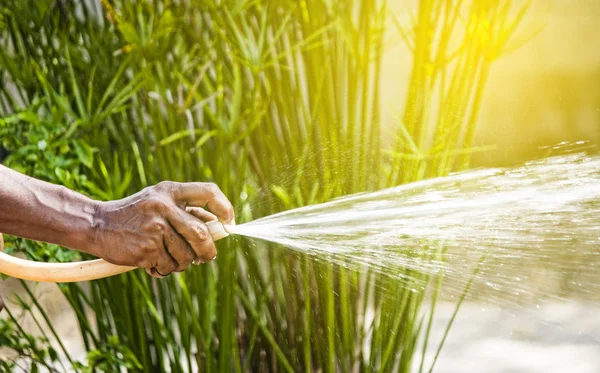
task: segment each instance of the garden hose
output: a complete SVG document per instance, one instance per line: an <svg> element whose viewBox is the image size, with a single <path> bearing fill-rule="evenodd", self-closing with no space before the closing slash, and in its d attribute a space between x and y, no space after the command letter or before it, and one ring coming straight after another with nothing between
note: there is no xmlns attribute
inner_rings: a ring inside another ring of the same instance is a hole
<svg viewBox="0 0 600 373"><path fill-rule="evenodd" d="M63 283L93 280L107 277L127 272L137 268L136 267L116 265L108 262L102 259L64 263L56 263L36 262L15 257L4 253L2 236L0 233L0 273L12 277L30 281ZM224 225L218 221L214 220L206 223L208 229L214 241L224 238L229 234L225 229Z"/></svg>

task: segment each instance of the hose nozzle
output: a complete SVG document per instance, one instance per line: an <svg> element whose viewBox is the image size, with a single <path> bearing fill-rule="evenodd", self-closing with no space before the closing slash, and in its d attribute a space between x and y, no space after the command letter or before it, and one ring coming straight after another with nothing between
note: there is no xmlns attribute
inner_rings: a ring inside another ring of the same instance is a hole
<svg viewBox="0 0 600 373"><path fill-rule="evenodd" d="M228 236L229 234L226 230L224 225L219 221L218 220L214 220L206 223L207 228L213 239L213 241L216 241L223 238Z"/></svg>

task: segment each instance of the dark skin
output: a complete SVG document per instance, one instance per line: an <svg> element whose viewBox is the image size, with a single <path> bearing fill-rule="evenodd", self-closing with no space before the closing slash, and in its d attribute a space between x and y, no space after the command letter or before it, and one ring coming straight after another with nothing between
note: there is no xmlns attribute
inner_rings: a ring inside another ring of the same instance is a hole
<svg viewBox="0 0 600 373"><path fill-rule="evenodd" d="M151 275L160 278L177 271L183 271L191 264L212 261L217 253L213 240L204 222L217 219L226 224L234 224L234 213L232 205L215 184L194 182L190 183L162 182L121 200L99 202L61 186L44 182L27 176L0 165L0 232L29 239L53 243L94 255L115 264L144 268ZM212 214L203 208L208 207Z"/></svg>

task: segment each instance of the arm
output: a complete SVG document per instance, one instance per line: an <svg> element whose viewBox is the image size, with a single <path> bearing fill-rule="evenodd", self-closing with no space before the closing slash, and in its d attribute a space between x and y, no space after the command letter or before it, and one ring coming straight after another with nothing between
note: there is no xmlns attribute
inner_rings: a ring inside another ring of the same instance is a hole
<svg viewBox="0 0 600 373"><path fill-rule="evenodd" d="M104 202L94 201L80 194L62 187L31 178L0 165L0 232L35 240L53 243L95 255L115 264L143 267L150 274L158 277L187 268L191 262L204 262L212 260L217 253L211 236L202 220L211 219L207 211L187 206L208 207L224 223L232 224L234 217L232 206L220 190L212 183L184 183L164 182L121 200Z"/></svg>
<svg viewBox="0 0 600 373"><path fill-rule="evenodd" d="M100 256L90 248L94 238L94 215L100 203L63 187L41 181L24 175L0 165L0 232L34 240L44 241L87 252L94 255Z"/></svg>

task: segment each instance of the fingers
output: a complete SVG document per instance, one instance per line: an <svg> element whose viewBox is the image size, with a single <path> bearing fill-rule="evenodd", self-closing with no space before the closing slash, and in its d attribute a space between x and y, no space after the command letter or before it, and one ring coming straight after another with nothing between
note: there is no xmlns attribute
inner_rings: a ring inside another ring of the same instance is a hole
<svg viewBox="0 0 600 373"><path fill-rule="evenodd" d="M176 263L176 267L174 271L181 272L188 268L191 263L196 259L196 254L186 239L176 231L176 228L170 228L165 233L165 245L168 252ZM160 274L166 274L159 270Z"/></svg>
<svg viewBox="0 0 600 373"><path fill-rule="evenodd" d="M210 212L202 208L196 207L192 207L188 206L187 208L186 206L186 212L193 215L194 216L204 222L215 221L213 220L218 220L218 217Z"/></svg>
<svg viewBox="0 0 600 373"><path fill-rule="evenodd" d="M200 262L208 262L214 259L217 254L216 248L211 235L204 223L195 216L196 214L202 218L214 220L217 218L214 215L202 209L198 208L194 215L190 214L179 208L174 208L167 217L168 221L175 229L189 244L195 255L194 259ZM198 211L203 210L203 212Z"/></svg>
<svg viewBox="0 0 600 373"><path fill-rule="evenodd" d="M172 239L167 239L167 236L170 236L169 233L165 233L164 239L164 245L163 250L158 253L156 261L156 265L151 268L151 274L157 277L164 277L177 270L178 266L178 263L172 255L167 245L169 245Z"/></svg>
<svg viewBox="0 0 600 373"><path fill-rule="evenodd" d="M196 261L194 264L206 263L211 261L215 259L217 255L217 250L211 235L206 226L204 224L203 229L208 238L202 241L197 245L193 246L196 254Z"/></svg>
<svg viewBox="0 0 600 373"><path fill-rule="evenodd" d="M157 278L163 278L174 272L181 272L188 268L190 264L196 260L200 262L207 262L213 260L216 256L216 248L208 230L202 222L194 221L191 224L183 222L183 227L188 230L187 234L192 236L196 243L193 248L184 237L173 228L167 229L165 233L163 251L157 260L157 264L150 268L145 268L146 272L150 275ZM193 225L197 225L198 229L195 238L193 232L188 228ZM195 219L190 214L190 219ZM181 210L185 215L189 215L186 213ZM204 237L204 239L198 239Z"/></svg>
<svg viewBox="0 0 600 373"><path fill-rule="evenodd" d="M179 183L167 181L160 183L151 189L145 189L146 193L150 192L149 198L143 199L149 203L143 205L148 207L150 216L158 215L165 224L159 224L159 229L155 229L150 233L156 235L153 239L162 239L163 246L159 241L154 241L155 250L143 260L144 264L138 263L140 267L145 268L147 273L155 277L163 277L175 271L183 271L192 263L207 262L212 260L216 257L217 251L211 235L204 222L219 220L226 224L235 224L233 207L227 198L215 184L194 182L188 183ZM204 210L205 205L211 212Z"/></svg>
<svg viewBox="0 0 600 373"><path fill-rule="evenodd" d="M234 221L234 210L232 205L220 189L213 183L190 182L188 183L179 183L171 190L176 201L194 206L204 207L206 206L223 222L231 225Z"/></svg>

